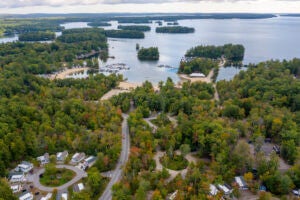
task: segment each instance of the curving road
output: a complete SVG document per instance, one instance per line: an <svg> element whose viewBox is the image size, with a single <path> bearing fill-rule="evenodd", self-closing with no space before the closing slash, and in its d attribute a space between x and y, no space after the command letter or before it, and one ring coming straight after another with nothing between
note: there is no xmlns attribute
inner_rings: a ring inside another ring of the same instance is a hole
<svg viewBox="0 0 300 200"><path fill-rule="evenodd" d="M83 171L76 167L67 165L58 165L55 167L60 168L65 168L73 171L77 174L76 175L72 180L65 184L61 186L57 187L49 187L43 186L40 182L40 175L44 173L45 172L45 168L41 169L31 177L30 178L34 186L35 187L42 191L49 192L53 192L53 189L58 189L56 190L61 191L65 190L72 185L76 183L83 178L88 176L87 175L86 172Z"/></svg>
<svg viewBox="0 0 300 200"><path fill-rule="evenodd" d="M99 199L100 200L111 200L112 198L112 186L116 183L121 180L122 174L122 168L126 163L128 161L130 148L130 140L128 122L127 124L128 115L124 114L122 114L123 118L122 127L122 136L123 134L122 143L122 151L118 162L115 170L111 172L110 177L112 178L111 179L102 195Z"/></svg>

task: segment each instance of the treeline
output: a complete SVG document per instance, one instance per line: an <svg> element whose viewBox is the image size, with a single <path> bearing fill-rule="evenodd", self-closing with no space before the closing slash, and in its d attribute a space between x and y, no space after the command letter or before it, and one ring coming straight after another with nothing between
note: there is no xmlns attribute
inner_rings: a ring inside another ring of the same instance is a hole
<svg viewBox="0 0 300 200"><path fill-rule="evenodd" d="M138 52L138 59L141 60L159 60L159 51L157 47L152 47L148 48L141 48Z"/></svg>
<svg viewBox="0 0 300 200"><path fill-rule="evenodd" d="M97 27L106 27L111 26L111 23L105 22L99 21L101 22L92 22L88 23L88 26Z"/></svg>
<svg viewBox="0 0 300 200"><path fill-rule="evenodd" d="M78 55L87 54L91 52L101 50L104 58L107 57L107 46L106 37L97 30L90 30L91 32L84 30L79 31L75 29L75 30L64 31L62 36L58 37L56 41L50 44L44 43L21 43L21 42L1 44L0 47L0 66L3 68L15 68L16 71L20 70L27 73L40 74L47 74L61 69L64 67L71 67L74 65L82 65L82 61L75 60Z"/></svg>
<svg viewBox="0 0 300 200"><path fill-rule="evenodd" d="M123 26L125 25L120 25L119 24L118 29L127 30L140 31L144 32L152 30L151 29L151 27L150 26L134 25L129 25Z"/></svg>
<svg viewBox="0 0 300 200"><path fill-rule="evenodd" d="M19 41L45 41L54 40L56 36L55 37L55 33L49 32L31 32L27 33L24 33L19 35Z"/></svg>
<svg viewBox="0 0 300 200"><path fill-rule="evenodd" d="M7 35L22 34L32 32L43 32L47 31L54 32L59 32L63 30L65 28L61 26L54 23L49 23L45 22L35 23L32 22L32 24L23 24L11 26L7 26L6 25L4 34Z"/></svg>
<svg viewBox="0 0 300 200"><path fill-rule="evenodd" d="M105 33L106 36L112 38L119 38L136 39L141 39L145 37L144 33L139 31L127 30L106 30Z"/></svg>
<svg viewBox="0 0 300 200"><path fill-rule="evenodd" d="M202 73L207 76L212 69L214 69L218 68L218 62L215 61L211 59L203 58L196 58L186 62L181 62L178 71L178 73L190 74L194 72L198 72Z"/></svg>
<svg viewBox="0 0 300 200"><path fill-rule="evenodd" d="M187 57L201 57L213 59L220 59L223 55L227 62L226 66L227 65L240 65L242 62L244 57L245 49L243 45L224 44L226 45L220 46L199 46L189 49L185 55Z"/></svg>
<svg viewBox="0 0 300 200"><path fill-rule="evenodd" d="M195 31L195 29L191 27L175 26L169 27L170 26L166 27L157 27L156 29L156 33L194 33Z"/></svg>

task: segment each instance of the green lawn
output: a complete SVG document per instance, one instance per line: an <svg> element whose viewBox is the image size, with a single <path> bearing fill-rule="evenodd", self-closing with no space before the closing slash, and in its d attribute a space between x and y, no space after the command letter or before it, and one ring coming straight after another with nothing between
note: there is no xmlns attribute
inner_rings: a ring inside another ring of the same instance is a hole
<svg viewBox="0 0 300 200"><path fill-rule="evenodd" d="M71 170L67 169L58 169L57 168L56 173L45 173L40 176L40 183L45 186L50 187L55 187L63 185L71 180L75 177L76 173Z"/></svg>
<svg viewBox="0 0 300 200"><path fill-rule="evenodd" d="M175 155L174 158L171 159L169 156L166 155L161 158L160 157L160 161L164 167L165 167L172 170L181 170L185 169L188 165L188 162L183 156L179 155Z"/></svg>

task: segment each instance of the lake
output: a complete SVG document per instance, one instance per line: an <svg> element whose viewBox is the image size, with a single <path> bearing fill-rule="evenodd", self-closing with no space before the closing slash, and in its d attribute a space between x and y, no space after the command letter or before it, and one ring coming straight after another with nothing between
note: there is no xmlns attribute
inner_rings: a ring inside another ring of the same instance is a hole
<svg viewBox="0 0 300 200"><path fill-rule="evenodd" d="M107 63L103 63L102 65L118 63L126 63L131 69L123 72L124 76L130 82L141 82L148 80L154 83L165 80L170 76L176 83L179 79L175 69L160 68L156 66L163 64L178 67L180 60L189 48L199 45L222 45L227 43L242 44L246 47L244 64L255 63L272 59L291 59L295 57L300 57L300 18L294 17L275 17L277 18L243 20L239 19L219 20L212 19L190 20L182 20L178 21L181 26L195 27L195 33L187 34L159 34L155 33L155 29L158 25L154 23L150 24L153 30L145 33L145 39L108 39L110 56L114 56L116 59L108 59ZM140 61L137 58L136 44L138 43L142 47L158 46L160 53L160 60L156 62ZM230 67L230 68L221 68L217 80L227 79L231 79L240 69ZM73 28L81 28L88 27L86 22L77 22L75 23L62 24L66 29ZM107 29L115 29L119 23L112 21L112 27L104 27ZM0 43L3 42L1 38Z"/></svg>

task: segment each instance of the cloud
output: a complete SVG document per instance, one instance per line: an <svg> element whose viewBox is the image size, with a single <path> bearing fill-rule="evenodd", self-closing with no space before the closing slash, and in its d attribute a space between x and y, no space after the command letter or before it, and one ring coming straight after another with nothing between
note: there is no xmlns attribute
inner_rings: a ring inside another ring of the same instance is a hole
<svg viewBox="0 0 300 200"><path fill-rule="evenodd" d="M155 4L170 3L177 3L179 2L188 3L207 2L227 2L248 1L260 1L258 0L0 0L0 8L18 8L23 7L42 6L59 7L64 6L85 5L90 5L111 4L147 4L151 3ZM273 0L276 1L300 1L300 0Z"/></svg>

